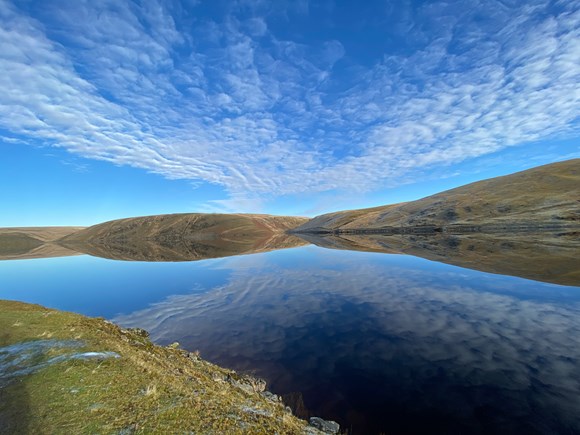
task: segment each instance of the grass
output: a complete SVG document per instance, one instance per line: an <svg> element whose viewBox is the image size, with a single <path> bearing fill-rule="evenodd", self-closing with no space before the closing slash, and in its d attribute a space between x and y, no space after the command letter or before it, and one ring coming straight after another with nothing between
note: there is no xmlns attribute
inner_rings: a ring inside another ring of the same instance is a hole
<svg viewBox="0 0 580 435"><path fill-rule="evenodd" d="M73 352L110 351L118 353L120 358L77 360L68 360L50 365L32 374L13 379L5 386L0 388L0 433L213 433L292 434L304 432L306 423L287 412L282 404L268 400L260 393L249 388L243 377L234 372L211 364L183 350L157 346L137 332L124 330L106 321L17 302L0 301L0 347L36 340L81 340L84 345ZM66 349L52 349L43 356L45 360L71 351Z"/></svg>
<svg viewBox="0 0 580 435"><path fill-rule="evenodd" d="M503 225L512 223L527 224L547 224L554 223L576 225L580 222L580 214L578 199L578 186L580 182L580 158L538 167L508 175L480 181L442 192L416 201L358 210L349 210L322 215L315 218L298 228L299 232L323 228L327 230L348 229L367 229L391 227L407 227L432 225L442 227L455 224L468 224L475 225L494 224Z"/></svg>

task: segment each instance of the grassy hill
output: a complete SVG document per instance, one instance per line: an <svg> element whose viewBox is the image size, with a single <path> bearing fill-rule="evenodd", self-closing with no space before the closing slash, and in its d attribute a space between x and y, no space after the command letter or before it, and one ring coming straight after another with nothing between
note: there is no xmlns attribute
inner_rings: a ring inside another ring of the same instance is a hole
<svg viewBox="0 0 580 435"><path fill-rule="evenodd" d="M432 226L440 228L454 225L473 226L486 225L502 227L508 227L513 225L530 226L556 224L580 224L580 158L538 167L513 174L477 182L450 190L415 201L366 209L342 211L318 216L295 230L299 232L325 232L364 229L378 229Z"/></svg>
<svg viewBox="0 0 580 435"><path fill-rule="evenodd" d="M121 219L96 225L70 235L60 240L61 244L74 250L96 256L121 260L154 261L189 261L260 252L304 245L304 241L285 232L306 222L308 218L247 214L191 214L173 214Z"/></svg>

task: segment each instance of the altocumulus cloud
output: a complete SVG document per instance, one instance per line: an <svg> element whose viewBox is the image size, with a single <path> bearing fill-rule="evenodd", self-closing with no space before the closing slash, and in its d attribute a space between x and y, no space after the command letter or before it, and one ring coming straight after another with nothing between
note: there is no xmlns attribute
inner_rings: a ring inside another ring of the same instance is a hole
<svg viewBox="0 0 580 435"><path fill-rule="evenodd" d="M300 35L300 27L292 28L292 19L308 20L315 3L289 2L273 7L258 1L229 1L219 13L209 13L203 2L112 1L78 2L53 1L49 5L0 0L0 126L7 137L61 147L83 156L146 169L172 179L199 180L223 186L238 204L253 204L252 198L340 189L367 191L382 185L389 185L423 167L451 164L539 139L576 134L580 100L580 1L491 1L433 2L408 9L408 13L392 22L394 35L407 40L405 50L393 48L365 59L351 49L349 33L310 41ZM279 31L280 21L293 31ZM327 20L335 18L330 7Z"/></svg>

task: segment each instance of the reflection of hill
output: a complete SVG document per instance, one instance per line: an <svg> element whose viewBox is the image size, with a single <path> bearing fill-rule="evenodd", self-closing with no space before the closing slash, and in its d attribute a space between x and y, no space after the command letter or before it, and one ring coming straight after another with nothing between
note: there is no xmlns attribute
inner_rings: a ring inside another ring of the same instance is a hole
<svg viewBox="0 0 580 435"><path fill-rule="evenodd" d="M330 235L300 234L305 240L325 248L413 255L431 260L486 272L513 276L564 285L580 286L580 264L578 260L580 249L580 239L578 233L543 233L499 234L475 234L453 235L442 234L428 235L352 235L348 234Z"/></svg>
<svg viewBox="0 0 580 435"><path fill-rule="evenodd" d="M580 221L580 158L543 166L501 177L481 181L463 186L415 201L366 209L343 211L318 216L297 229L299 231L326 231L364 229L394 229L431 226L438 227L453 225L461 225L468 230L481 225L495 226L501 228L516 226L578 225Z"/></svg>
<svg viewBox="0 0 580 435"><path fill-rule="evenodd" d="M23 227L19 228L0 228L0 260L25 259L57 257L65 256L78 255L78 253L57 244L57 240L82 229L81 227Z"/></svg>
<svg viewBox="0 0 580 435"><path fill-rule="evenodd" d="M308 243L299 238L286 234L285 231L305 222L307 218L282 217L263 215L179 214L124 219L99 224L65 238L60 242L65 246L90 255L119 260L150 261L189 261L267 251L304 245Z"/></svg>

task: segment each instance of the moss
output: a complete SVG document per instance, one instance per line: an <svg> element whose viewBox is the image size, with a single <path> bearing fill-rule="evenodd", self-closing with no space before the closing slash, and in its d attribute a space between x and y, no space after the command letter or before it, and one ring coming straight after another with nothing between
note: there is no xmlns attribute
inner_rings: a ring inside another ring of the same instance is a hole
<svg viewBox="0 0 580 435"><path fill-rule="evenodd" d="M165 348L153 344L139 331L124 330L102 319L95 319L16 302L0 301L0 347L36 340L80 340L80 347L73 352L115 351L121 358L97 359L70 359L50 365L31 374L11 379L0 391L0 433L186 433L220 433L285 434L302 433L306 423L287 413L281 403L268 400L249 382L240 387L245 377L209 363L181 349ZM66 349L49 350L44 359L67 353Z"/></svg>

